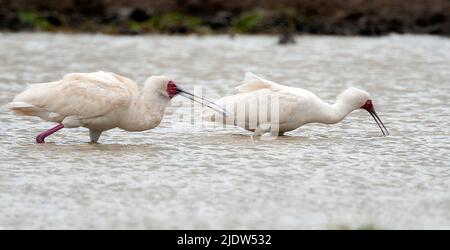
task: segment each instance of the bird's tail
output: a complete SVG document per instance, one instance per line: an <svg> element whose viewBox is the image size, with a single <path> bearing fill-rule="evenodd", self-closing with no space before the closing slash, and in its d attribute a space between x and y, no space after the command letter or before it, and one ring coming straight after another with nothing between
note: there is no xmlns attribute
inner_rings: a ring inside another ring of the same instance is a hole
<svg viewBox="0 0 450 250"><path fill-rule="evenodd" d="M36 115L37 113L42 111L42 108L40 108L25 102L15 101L17 102L12 102L7 105L7 107L17 115L32 116Z"/></svg>

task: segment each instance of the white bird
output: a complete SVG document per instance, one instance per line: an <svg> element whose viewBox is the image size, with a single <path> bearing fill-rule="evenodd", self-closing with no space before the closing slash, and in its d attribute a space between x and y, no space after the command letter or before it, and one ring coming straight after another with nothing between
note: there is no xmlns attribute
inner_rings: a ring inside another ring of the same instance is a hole
<svg viewBox="0 0 450 250"><path fill-rule="evenodd" d="M332 124L337 123L344 119L348 114L357 109L365 109L372 115L384 135L388 135L388 131L378 116L375 110L372 99L367 92L356 88L349 88L339 95L334 104L329 104L319 98L314 94L308 90L281 85L261 78L248 71L243 82L236 88L238 92L237 94L221 98L214 103L221 106L230 111L234 111L234 115L225 118L221 117L218 118L216 113L206 110L203 113L203 118L210 121L236 125L250 131L254 131L254 136L259 136L270 132L273 136L282 135L286 132L294 130L305 124L312 123L319 123Z"/></svg>
<svg viewBox="0 0 450 250"><path fill-rule="evenodd" d="M133 81L125 77L112 73L99 71L92 73L74 73L65 75L62 80L47 83L33 84L23 92L15 97L13 101L7 106L18 115L36 116L46 121L58 123L58 125L36 136L36 143L44 143L44 139L48 136L63 128L71 128L84 127L89 129L91 142L97 142L102 132L117 127L129 131L142 131L152 129L159 125L163 117L165 109L171 99L178 94L182 95L194 101L200 102L197 98L206 102L210 102L203 98L195 96L181 89L169 78L165 76L152 76L146 80L142 89ZM215 111L218 108L212 107Z"/></svg>

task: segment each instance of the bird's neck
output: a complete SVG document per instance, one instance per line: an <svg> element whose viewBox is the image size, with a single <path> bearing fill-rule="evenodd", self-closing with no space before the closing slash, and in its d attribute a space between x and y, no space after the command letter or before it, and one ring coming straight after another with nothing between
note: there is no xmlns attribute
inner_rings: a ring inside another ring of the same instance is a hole
<svg viewBox="0 0 450 250"><path fill-rule="evenodd" d="M164 114L165 109L168 104L169 104L170 100L170 99L158 93L154 92L149 92L145 90L142 94L140 99L141 103L141 107L143 112L142 114L146 116L161 120Z"/></svg>
<svg viewBox="0 0 450 250"><path fill-rule="evenodd" d="M337 123L341 121L350 113L355 109L353 106L343 100L339 99L333 104L329 104L320 100L320 107L321 105L320 112L318 112L317 120L314 122L318 122L328 124L333 124Z"/></svg>
<svg viewBox="0 0 450 250"><path fill-rule="evenodd" d="M123 120L124 120L126 125L121 127L129 131L142 131L146 130L151 129L159 125L163 117L166 107L171 99L166 98L158 93L150 91L144 87L143 91L138 95L136 95L134 100L127 111L127 113Z"/></svg>

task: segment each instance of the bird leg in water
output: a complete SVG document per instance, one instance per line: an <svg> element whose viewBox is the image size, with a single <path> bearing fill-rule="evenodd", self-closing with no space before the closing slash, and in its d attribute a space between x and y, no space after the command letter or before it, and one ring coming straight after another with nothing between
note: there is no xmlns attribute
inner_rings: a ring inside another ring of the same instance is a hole
<svg viewBox="0 0 450 250"><path fill-rule="evenodd" d="M267 133L271 132L271 128L270 124L260 124L254 132L253 137L260 136L261 136Z"/></svg>
<svg viewBox="0 0 450 250"><path fill-rule="evenodd" d="M272 140L278 138L276 137L281 136L285 133L284 132L280 132L271 125L272 124L263 123L258 126L251 137L253 141L254 136L255 137L260 136L261 139L264 140Z"/></svg>
<svg viewBox="0 0 450 250"><path fill-rule="evenodd" d="M90 135L91 143L97 143L100 136L102 132L101 131L97 131L92 129L89 129Z"/></svg>
<svg viewBox="0 0 450 250"><path fill-rule="evenodd" d="M36 143L45 143L45 138L54 133L58 131L63 128L64 128L64 125L62 124L58 124L58 125L40 134L36 137Z"/></svg>

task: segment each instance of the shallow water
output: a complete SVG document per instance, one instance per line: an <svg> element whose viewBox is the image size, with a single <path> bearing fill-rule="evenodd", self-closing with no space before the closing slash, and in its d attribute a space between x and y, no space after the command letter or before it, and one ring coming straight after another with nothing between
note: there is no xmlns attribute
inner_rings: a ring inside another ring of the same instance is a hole
<svg viewBox="0 0 450 250"><path fill-rule="evenodd" d="M297 38L297 45L284 47L274 45L277 38L266 36L245 36L232 39L225 36L202 37L132 36L116 37L101 35L35 34L0 34L0 228L13 229L33 228L218 229L311 229L376 227L381 228L450 228L450 40L441 37L398 35L376 38L307 36ZM362 111L355 111L341 123L334 125L310 124L273 141L250 139L251 133L235 128L201 128L175 119L182 97L175 98L159 128L141 133L130 133L116 129L103 134L98 145L87 144L89 137L86 129L67 129L47 139L48 144L34 145L34 136L51 125L36 118L14 116L3 106L30 83L52 81L69 72L89 72L98 70L113 71L141 82L149 75L169 75L187 89L202 86L207 97L216 98L229 93L248 70L274 81L311 90L330 103L339 92L350 86L360 87L371 93L379 114L392 134L384 138L369 114Z"/></svg>

